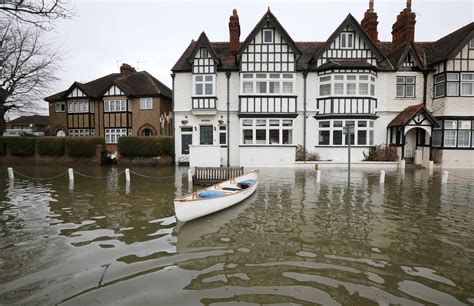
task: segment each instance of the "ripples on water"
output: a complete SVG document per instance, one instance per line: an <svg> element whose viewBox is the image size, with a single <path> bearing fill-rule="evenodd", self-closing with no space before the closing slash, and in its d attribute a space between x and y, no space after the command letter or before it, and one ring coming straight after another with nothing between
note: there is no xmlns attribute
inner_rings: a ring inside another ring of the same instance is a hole
<svg viewBox="0 0 474 306"><path fill-rule="evenodd" d="M174 197L187 192L186 168L134 169L142 174L168 176L176 172L175 179L152 180L134 176L128 191L117 168L87 168L80 171L92 176L109 175L108 179L90 179L76 176L74 190L70 190L65 177L51 181L15 180L14 185L9 183L4 172L0 177L0 303L89 305L117 303L144 305L222 305L235 303L252 304L279 303L341 305L399 304L408 305L432 304L453 305L474 304L474 177L470 171L453 171L448 186L441 186L439 172L431 176L427 170L387 171L385 187L379 186L377 172L354 171L351 188L347 187L346 172L342 170L323 170L321 186L315 185L315 174L313 170L265 169L257 193L246 201L225 211L183 225L175 223L172 201ZM61 168L17 168L31 176L52 176L65 170Z"/></svg>

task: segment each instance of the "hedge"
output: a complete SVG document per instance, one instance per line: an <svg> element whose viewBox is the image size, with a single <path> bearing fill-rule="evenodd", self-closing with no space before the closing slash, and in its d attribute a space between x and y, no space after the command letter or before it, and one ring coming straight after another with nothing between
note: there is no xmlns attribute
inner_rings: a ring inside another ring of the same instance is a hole
<svg viewBox="0 0 474 306"><path fill-rule="evenodd" d="M8 137L4 138L8 147L8 150L12 156L33 156L35 153L36 137Z"/></svg>
<svg viewBox="0 0 474 306"><path fill-rule="evenodd" d="M121 136L118 141L118 148L119 154L123 156L134 157L152 157L168 155L172 155L174 143L173 138L168 136L154 137L125 136Z"/></svg>
<svg viewBox="0 0 474 306"><path fill-rule="evenodd" d="M65 142L66 149L66 153L70 156L89 157L93 157L96 153L96 145L102 144L105 150L105 143L104 138L100 137L66 137Z"/></svg>
<svg viewBox="0 0 474 306"><path fill-rule="evenodd" d="M37 151L40 156L63 156L65 153L65 138L63 137L42 137L37 139Z"/></svg>

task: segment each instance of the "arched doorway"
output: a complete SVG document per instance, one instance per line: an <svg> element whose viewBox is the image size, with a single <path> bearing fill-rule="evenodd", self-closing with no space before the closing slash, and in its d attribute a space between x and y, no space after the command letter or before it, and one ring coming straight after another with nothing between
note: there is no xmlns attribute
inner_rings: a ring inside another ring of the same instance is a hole
<svg viewBox="0 0 474 306"><path fill-rule="evenodd" d="M138 135L141 136L158 136L157 130L150 124L146 123L145 124L141 126L138 130Z"/></svg>
<svg viewBox="0 0 474 306"><path fill-rule="evenodd" d="M59 137L65 137L66 135L65 131L63 130L59 130L56 132L56 136Z"/></svg>
<svg viewBox="0 0 474 306"><path fill-rule="evenodd" d="M145 129L142 129L140 137L141 136L156 136L154 131L152 129L148 128L143 128Z"/></svg>

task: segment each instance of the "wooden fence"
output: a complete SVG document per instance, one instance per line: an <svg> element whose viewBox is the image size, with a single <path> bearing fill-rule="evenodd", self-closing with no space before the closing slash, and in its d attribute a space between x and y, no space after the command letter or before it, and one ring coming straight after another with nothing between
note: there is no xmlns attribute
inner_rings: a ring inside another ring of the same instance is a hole
<svg viewBox="0 0 474 306"><path fill-rule="evenodd" d="M193 177L193 184L198 185L209 185L218 183L227 180L231 178L240 176L244 174L244 168L242 167L195 167L195 171Z"/></svg>

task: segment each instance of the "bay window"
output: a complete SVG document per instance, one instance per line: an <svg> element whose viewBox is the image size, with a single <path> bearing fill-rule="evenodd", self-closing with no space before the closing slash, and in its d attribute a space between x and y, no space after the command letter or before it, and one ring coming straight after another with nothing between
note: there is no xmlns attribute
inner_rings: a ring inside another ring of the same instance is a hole
<svg viewBox="0 0 474 306"><path fill-rule="evenodd" d="M127 102L128 104L128 111L131 111L131 101L123 100L107 100L105 101L104 102L104 112L123 112L127 111Z"/></svg>
<svg viewBox="0 0 474 306"><path fill-rule="evenodd" d="M335 96L339 97L350 96L375 96L375 76L367 74L341 74L337 74L325 75L319 77L319 97L330 96Z"/></svg>
<svg viewBox="0 0 474 306"><path fill-rule="evenodd" d="M211 75L207 74L209 75L194 75L194 96L215 96L215 75Z"/></svg>
<svg viewBox="0 0 474 306"><path fill-rule="evenodd" d="M343 130L343 126L349 126L353 128L351 135L351 145L358 146L366 146L374 144L374 120L353 120L323 120L319 122L318 144L321 146L346 146L348 143L348 135L344 135Z"/></svg>
<svg viewBox="0 0 474 306"><path fill-rule="evenodd" d="M432 146L435 147L459 149L468 148L474 148L474 123L473 118L465 119L452 119L448 118L440 121L440 128L433 129L432 142Z"/></svg>
<svg viewBox="0 0 474 306"><path fill-rule="evenodd" d="M450 72L448 73L443 73L435 76L434 92L434 98L449 96L474 96L474 72Z"/></svg>
<svg viewBox="0 0 474 306"><path fill-rule="evenodd" d="M92 113L94 112L94 102L84 101L68 101L67 108L68 106L68 113L88 113L90 109L91 114Z"/></svg>
<svg viewBox="0 0 474 306"><path fill-rule="evenodd" d="M242 119L241 123L242 137L242 144L247 145L255 144L256 145L289 145L293 143L293 119Z"/></svg>
<svg viewBox="0 0 474 306"><path fill-rule="evenodd" d="M294 83L295 75L290 73L258 73L254 74L250 73L245 73L241 75L241 93L247 95L258 94L281 95L290 95L294 94Z"/></svg>
<svg viewBox="0 0 474 306"><path fill-rule="evenodd" d="M69 129L68 131L68 135L74 137L95 136L95 130L93 129Z"/></svg>
<svg viewBox="0 0 474 306"><path fill-rule="evenodd" d="M126 136L127 134L127 129L125 128L114 128L110 129L105 129L105 142L108 144L114 144L118 143L118 138L121 136ZM129 128L128 133L131 134L131 130Z"/></svg>

